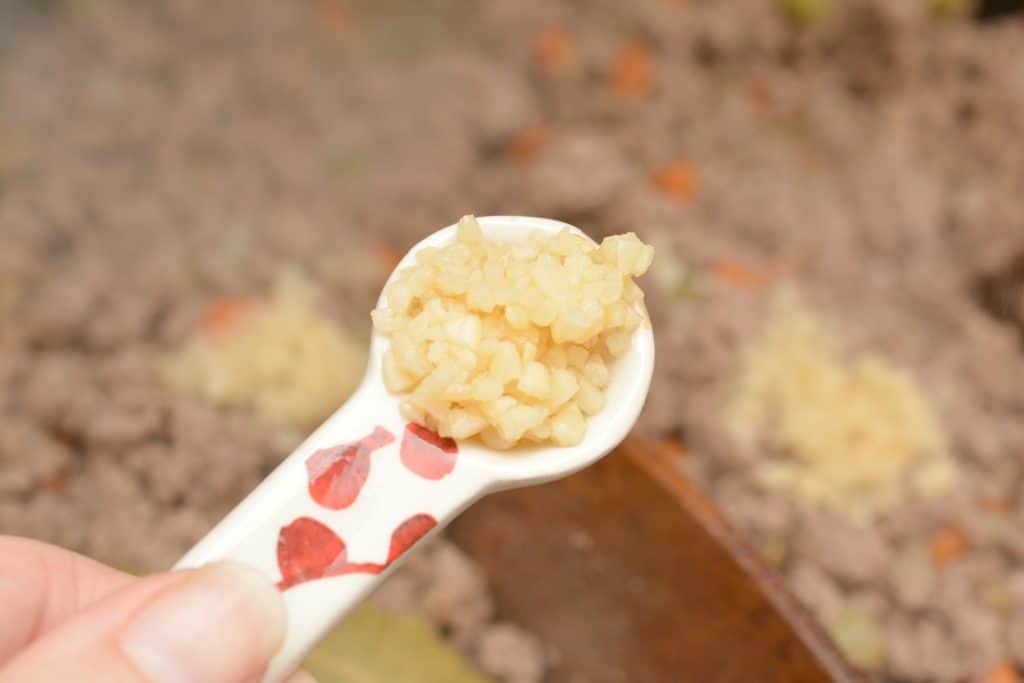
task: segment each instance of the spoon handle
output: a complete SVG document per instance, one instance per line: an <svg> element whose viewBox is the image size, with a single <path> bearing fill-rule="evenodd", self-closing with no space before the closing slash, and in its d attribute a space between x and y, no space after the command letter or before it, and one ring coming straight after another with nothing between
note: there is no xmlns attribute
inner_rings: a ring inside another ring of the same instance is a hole
<svg viewBox="0 0 1024 683"><path fill-rule="evenodd" d="M193 567L213 561L229 559L244 562L264 571L283 591L288 613L287 639L266 673L266 683L279 681L300 665L305 656L346 614L363 600L416 542L440 529L487 490L491 478L468 458L459 458L458 445L414 424L406 424L386 395L365 386L296 449L283 463L177 563L176 568Z"/></svg>

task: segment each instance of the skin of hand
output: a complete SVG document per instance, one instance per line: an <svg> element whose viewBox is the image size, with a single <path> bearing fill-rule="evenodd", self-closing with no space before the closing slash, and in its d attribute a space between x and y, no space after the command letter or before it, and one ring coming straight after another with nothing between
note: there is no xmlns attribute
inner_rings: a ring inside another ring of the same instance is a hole
<svg viewBox="0 0 1024 683"><path fill-rule="evenodd" d="M221 563L137 578L68 551L31 540L0 536L0 683L100 683L258 683L269 662L282 643L287 623L283 598L270 581L254 569L235 563ZM316 683L308 673L296 672L287 683Z"/></svg>

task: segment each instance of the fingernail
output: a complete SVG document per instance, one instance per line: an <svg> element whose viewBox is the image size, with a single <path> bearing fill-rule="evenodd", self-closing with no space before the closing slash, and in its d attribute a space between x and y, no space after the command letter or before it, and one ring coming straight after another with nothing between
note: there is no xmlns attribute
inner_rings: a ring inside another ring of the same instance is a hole
<svg viewBox="0 0 1024 683"><path fill-rule="evenodd" d="M180 585L162 595L133 619L121 636L121 646L129 658L155 683L201 683L251 679L259 676L283 641L286 621L284 602L279 590L257 570L239 563L227 562L209 565L193 571Z"/></svg>

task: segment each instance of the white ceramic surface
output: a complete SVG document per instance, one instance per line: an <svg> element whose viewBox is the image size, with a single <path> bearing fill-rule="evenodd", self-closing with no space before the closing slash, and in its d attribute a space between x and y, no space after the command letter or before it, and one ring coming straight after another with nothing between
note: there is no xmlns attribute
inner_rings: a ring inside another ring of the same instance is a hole
<svg viewBox="0 0 1024 683"><path fill-rule="evenodd" d="M287 640L266 674L265 682L279 681L298 666L309 651L353 608L366 597L417 539L436 532L482 495L502 489L545 482L573 473L606 455L624 438L637 419L649 387L654 361L654 342L651 328L644 324L635 332L630 352L614 364L604 410L589 419L585 441L574 447L534 447L496 453L473 441L459 442L456 455L424 444L409 428L399 413L399 398L388 393L381 379L381 361L389 340L374 333L365 380L354 394L175 566L192 567L223 559L242 561L262 570L283 588L289 615ZM488 238L513 242L538 229L555 233L569 225L548 219L498 216L477 219ZM454 224L433 234L414 246L397 267L410 266L419 248L449 244L456 234ZM443 467L424 476L403 462L405 453L415 453L417 448ZM347 483L328 479L325 468L346 469ZM373 451L355 443L376 432L379 438ZM365 472L365 484L357 485Z"/></svg>

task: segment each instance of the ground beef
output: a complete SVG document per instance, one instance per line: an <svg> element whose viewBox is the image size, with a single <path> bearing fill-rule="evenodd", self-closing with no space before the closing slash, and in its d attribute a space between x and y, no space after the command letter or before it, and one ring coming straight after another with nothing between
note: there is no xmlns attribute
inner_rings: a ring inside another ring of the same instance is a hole
<svg viewBox="0 0 1024 683"><path fill-rule="evenodd" d="M494 621L495 607L488 591L486 579L470 558L453 544L443 539L434 542L412 555L375 592L372 599L385 608L397 612L423 615L484 673L501 683L541 683L547 670L548 653L536 638L515 625Z"/></svg>
<svg viewBox="0 0 1024 683"><path fill-rule="evenodd" d="M479 639L477 656L481 670L497 680L509 683L536 683L542 680L545 672L544 664L546 657L543 645L533 636L514 625L499 623L488 628Z"/></svg>
<svg viewBox="0 0 1024 683"><path fill-rule="evenodd" d="M803 604L811 606L816 617L824 624L831 624L837 619L843 606L843 595L837 582L812 562L804 561L798 561L788 572L787 581L793 593Z"/></svg>
<svg viewBox="0 0 1024 683"><path fill-rule="evenodd" d="M1014 16L978 25L966 14L935 17L935 3L843 2L815 22L796 21L773 2L564 1L343 3L349 13L327 15L322 2L199 3L189 0L91 2L0 2L0 531L53 540L130 569L168 566L285 455L303 435L176 395L156 379L152 363L187 338L208 302L223 296L260 296L284 265L298 266L322 286L326 312L357 335L368 333L368 314L389 267L380 257L467 213L544 214L573 221L596 236L634 229L682 265L646 283L659 352L658 369L639 433L686 442L682 468L708 489L735 525L763 549L803 603L828 627L850 614L884 634L884 663L871 665L877 680L951 682L980 676L1005 659L1024 664L1022 449L1024 445L1024 369L1020 263L1024 249L1023 157L1013 143L1024 135L1023 23ZM779 454L735 442L722 423L722 406L735 381L738 355L768 315L772 285L792 281L853 354L870 350L907 369L923 385L939 414L961 477L942 501L904 501L861 529L762 489L751 464ZM449 586L434 585L436 568L398 572L377 598L417 604L488 672L518 681L537 651L498 626L482 580L456 551L440 547L422 557L460 578ZM932 542L955 524L968 541L941 564L933 559ZM692 169L692 182L672 187L654 180L669 166ZM620 77L624 54L643 72ZM563 58L542 57L545 35ZM525 653L499 661L495 651Z"/></svg>
<svg viewBox="0 0 1024 683"><path fill-rule="evenodd" d="M898 549L889 569L889 579L893 597L897 604L909 610L920 610L932 603L937 581L936 570L924 544L918 541L908 543Z"/></svg>
<svg viewBox="0 0 1024 683"><path fill-rule="evenodd" d="M30 496L41 489L58 489L71 466L72 455L67 447L48 433L40 429L33 422L22 420L10 420L4 424L4 428L0 433L0 495L13 498Z"/></svg>
<svg viewBox="0 0 1024 683"><path fill-rule="evenodd" d="M541 154L532 168L526 191L531 202L544 215L584 215L600 209L608 203L630 175L627 163L615 145L605 137L594 133L581 133L562 136Z"/></svg>
<svg viewBox="0 0 1024 683"><path fill-rule="evenodd" d="M890 552L882 536L874 528L857 525L837 516L824 512L806 519L796 537L797 551L801 556L818 558L821 567L836 579L849 585L859 585L879 582L889 570Z"/></svg>

